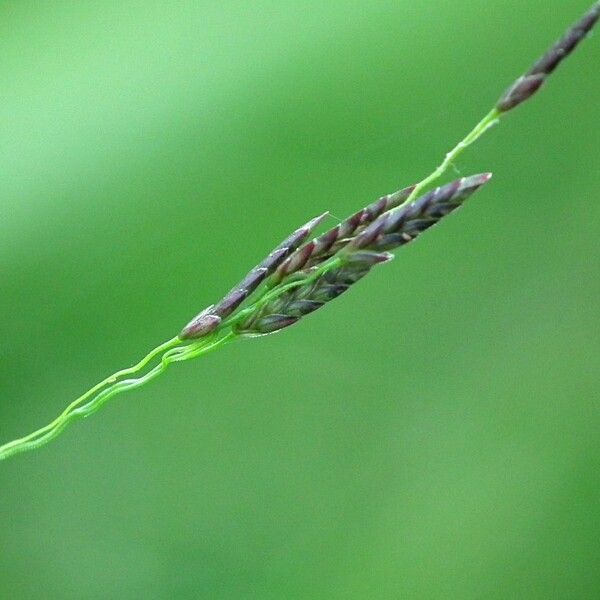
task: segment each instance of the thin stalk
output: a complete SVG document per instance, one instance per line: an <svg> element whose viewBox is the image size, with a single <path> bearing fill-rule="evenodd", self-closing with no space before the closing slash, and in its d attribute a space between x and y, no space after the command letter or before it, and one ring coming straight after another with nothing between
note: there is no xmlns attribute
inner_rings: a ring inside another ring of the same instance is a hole
<svg viewBox="0 0 600 600"><path fill-rule="evenodd" d="M413 190L406 200L394 210L394 211L410 203L419 196L422 191L441 177L461 154L467 148L480 138L492 127L498 123L502 114L495 106L474 128L474 129L450 151L446 155L442 163L429 175L415 186Z"/></svg>
<svg viewBox="0 0 600 600"><path fill-rule="evenodd" d="M173 362L187 359L211 350L227 341L227 335L216 342L211 344L209 340L203 341L203 345L197 344L181 346L182 342L177 336L161 344L152 350L136 364L131 367L118 371L100 382L72 402L60 415L47 425L21 438L12 441L0 447L0 460L25 451L37 448L49 442L62 432L66 426L74 420L85 417L95 412L109 399L120 392L135 388L150 381L163 372ZM138 373L148 366L155 358L162 354L161 360L156 366L144 375L135 379L122 380L121 377Z"/></svg>

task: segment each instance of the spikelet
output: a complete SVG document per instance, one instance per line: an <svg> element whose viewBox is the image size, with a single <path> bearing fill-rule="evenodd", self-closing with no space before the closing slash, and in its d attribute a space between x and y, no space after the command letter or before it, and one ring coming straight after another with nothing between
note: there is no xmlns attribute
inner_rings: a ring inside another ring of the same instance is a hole
<svg viewBox="0 0 600 600"><path fill-rule="evenodd" d="M593 28L600 17L600 2L596 2L584 16L573 26L563 36L544 56L540 58L528 72L521 77L505 92L496 105L497 110L501 113L511 110L531 97L540 89L548 78L565 58L569 56Z"/></svg>
<svg viewBox="0 0 600 600"><path fill-rule="evenodd" d="M308 270L334 255L372 222L383 214L399 206L408 199L415 186L414 185L384 196L355 213L334 227L297 250L281 263L269 280L270 287L276 285L294 273Z"/></svg>
<svg viewBox="0 0 600 600"><path fill-rule="evenodd" d="M206 308L187 324L179 335L179 339L198 339L210 333L216 329L224 318L232 314L283 261L302 244L326 217L328 213L326 212L310 221L295 231L282 242L260 263L254 268L216 304Z"/></svg>
<svg viewBox="0 0 600 600"><path fill-rule="evenodd" d="M384 214L376 220L359 235L354 238L342 251L342 255L351 254L359 250L367 250L377 252L387 251L409 243L424 231L437 223L444 217L462 205L465 200L484 185L492 178L490 172L460 179L429 192L409 204L398 209Z"/></svg>
<svg viewBox="0 0 600 600"><path fill-rule="evenodd" d="M369 272L374 265L391 260L394 257L390 254L380 254L368 252L358 252L352 254L342 265L326 272L315 280L311 282L289 290L263 306L234 328L235 332L241 335L252 336L258 336L276 332L297 322L302 317L320 308L328 302L341 295Z"/></svg>

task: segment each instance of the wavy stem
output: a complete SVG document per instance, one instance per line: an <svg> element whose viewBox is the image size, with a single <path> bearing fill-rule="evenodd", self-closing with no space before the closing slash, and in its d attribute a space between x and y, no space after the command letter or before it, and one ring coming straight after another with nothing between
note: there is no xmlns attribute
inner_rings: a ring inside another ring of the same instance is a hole
<svg viewBox="0 0 600 600"><path fill-rule="evenodd" d="M161 344L152 350L134 366L119 371L101 381L75 400L55 419L50 423L26 436L12 441L0 447L0 461L16 454L41 447L59 435L72 421L89 416L98 410L111 398L119 393L140 387L164 372L170 364L195 357L208 352L232 340L235 334L229 333L217 340L208 339L196 344L182 345L182 341L177 336ZM120 380L123 376L139 373L161 354L160 362L139 378Z"/></svg>

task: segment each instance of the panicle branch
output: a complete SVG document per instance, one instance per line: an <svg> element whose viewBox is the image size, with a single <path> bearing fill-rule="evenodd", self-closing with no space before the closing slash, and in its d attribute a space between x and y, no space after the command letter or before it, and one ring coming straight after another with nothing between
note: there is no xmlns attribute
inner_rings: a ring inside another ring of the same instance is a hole
<svg viewBox="0 0 600 600"><path fill-rule="evenodd" d="M466 199L489 181L492 174L482 174L461 179L427 193L411 204L383 212L342 247L337 255L338 261L315 278L310 278L310 271L306 272L304 281L300 280L297 286L287 289L264 304L260 304L243 320L234 326L235 334L257 336L276 332L295 323L304 316L313 312L340 295L365 276L377 265L390 261L394 257L388 251L406 244L460 206ZM306 245L312 249L313 241ZM302 247L297 252L302 253ZM326 259L322 264L328 264Z"/></svg>

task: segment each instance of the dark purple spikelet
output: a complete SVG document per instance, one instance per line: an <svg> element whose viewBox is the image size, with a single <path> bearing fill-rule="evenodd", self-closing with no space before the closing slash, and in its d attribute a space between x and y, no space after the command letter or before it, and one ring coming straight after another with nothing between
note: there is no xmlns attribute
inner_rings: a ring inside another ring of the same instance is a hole
<svg viewBox="0 0 600 600"><path fill-rule="evenodd" d="M249 336L258 336L276 332L295 323L305 316L320 308L327 303L345 292L355 283L364 277L375 264L390 260L391 255L384 255L378 256L373 253L358 253L339 267L326 272L311 282L286 291L276 298L267 303L243 321L234 327L237 334Z"/></svg>
<svg viewBox="0 0 600 600"><path fill-rule="evenodd" d="M233 288L216 304L205 309L191 321L186 326L179 335L179 339L198 339L214 331L220 324L223 319L232 314L285 259L302 245L318 225L328 216L327 212L313 219L295 231L280 244L259 264L255 267Z"/></svg>
<svg viewBox="0 0 600 600"><path fill-rule="evenodd" d="M406 244L460 206L465 200L489 181L492 174L482 174L461 179L439 188L422 196L410 204L383 213L351 239L339 252L340 262L314 279L309 277L311 271L302 273L308 278L304 283L301 279L296 287L290 287L260 307L235 327L236 333L252 336L262 335L274 332L291 325L341 295L378 265L390 261L394 256L386 251Z"/></svg>
<svg viewBox="0 0 600 600"><path fill-rule="evenodd" d="M540 58L528 72L517 80L505 93L498 102L496 107L499 112L507 112L530 98L542 87L546 80L566 57L570 55L593 28L600 17L600 2L596 2L586 14L571 28L565 34L544 56Z"/></svg>
<svg viewBox="0 0 600 600"><path fill-rule="evenodd" d="M214 305L210 305L200 313L191 321L186 326L180 335L179 334L180 339L196 339L204 336L215 330L220 325L222 318L212 313Z"/></svg>
<svg viewBox="0 0 600 600"><path fill-rule="evenodd" d="M462 205L465 200L484 185L491 179L491 174L486 173L461 179L440 187L422 196L410 204L384 214L374 221L370 226L357 236L342 250L342 255L351 254L358 250L366 250L378 252L390 250L406 244L415 239L418 235L438 222L444 217Z"/></svg>
<svg viewBox="0 0 600 600"><path fill-rule="evenodd" d="M271 277L269 285L276 285L290 275L313 267L334 255L355 236L381 215L399 206L410 196L415 186L411 186L382 197L349 217L342 222L292 253L276 270Z"/></svg>

